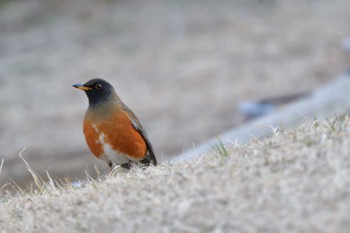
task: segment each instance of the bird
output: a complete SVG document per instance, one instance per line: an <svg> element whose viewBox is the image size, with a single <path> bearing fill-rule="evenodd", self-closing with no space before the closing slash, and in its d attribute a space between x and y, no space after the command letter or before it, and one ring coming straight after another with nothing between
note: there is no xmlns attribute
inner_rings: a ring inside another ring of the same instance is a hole
<svg viewBox="0 0 350 233"><path fill-rule="evenodd" d="M83 84L75 84L71 86L84 91L87 95L89 104L84 117L83 128L83 132L85 136L86 142L90 150L97 158L106 161L111 171L113 168L113 164L119 165L126 169L130 169L133 164L139 164L143 166L157 165L157 160L151 143L147 134L139 120L131 109L126 105L122 101L117 94L113 86L108 82L100 78L96 78L90 80Z"/></svg>

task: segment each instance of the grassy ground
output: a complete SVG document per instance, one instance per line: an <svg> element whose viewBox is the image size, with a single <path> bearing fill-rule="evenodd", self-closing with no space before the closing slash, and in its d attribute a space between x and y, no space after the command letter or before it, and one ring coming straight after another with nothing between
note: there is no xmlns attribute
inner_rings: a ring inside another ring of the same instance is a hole
<svg viewBox="0 0 350 233"><path fill-rule="evenodd" d="M349 232L350 224L350 162L349 151L350 119L342 118L323 123L315 121L296 130L276 132L276 136L260 141L253 141L246 145L234 145L220 150L214 148L212 153L193 161L188 161L177 164L166 164L144 170L135 167L130 173L117 172L113 175L99 180L93 180L77 188L69 187L59 188L53 184L41 185L41 191L7 197L2 201L0 211L0 232L339 232Z"/></svg>
<svg viewBox="0 0 350 233"><path fill-rule="evenodd" d="M0 155L5 160L0 184L11 178L24 185L28 181L25 166L17 154L23 147L27 148L23 155L35 170L44 174L47 169L53 177L83 177L87 166L92 172L95 164L107 170L105 164L96 160L87 149L82 132L82 118L87 105L87 100L84 94L72 88L72 84L86 81L91 78L100 77L107 79L115 86L118 93L140 118L150 137L160 160L164 161L197 143L201 142L241 123L243 118L235 110L240 101L311 90L330 80L349 65L349 58L344 57L340 45L343 38L349 36L350 0L311 0L306 2L301 0L217 0L186 1L160 0L100 0L27 0L23 1L4 1L0 6Z"/></svg>

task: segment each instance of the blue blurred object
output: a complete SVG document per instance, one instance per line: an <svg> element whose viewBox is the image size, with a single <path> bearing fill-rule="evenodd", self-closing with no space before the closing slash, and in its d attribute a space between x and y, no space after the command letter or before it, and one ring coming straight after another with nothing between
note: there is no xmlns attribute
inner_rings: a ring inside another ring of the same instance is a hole
<svg viewBox="0 0 350 233"><path fill-rule="evenodd" d="M266 98L261 100L255 101L246 101L240 102L237 108L238 112L239 112L244 115L245 119L245 120L249 120L253 118L259 117L273 111L277 108L283 105L287 104L305 96L309 94L309 92L305 92L303 93L299 93L281 96L275 97Z"/></svg>
<svg viewBox="0 0 350 233"><path fill-rule="evenodd" d="M238 111L243 114L244 114L250 118L252 118L260 116L270 112L274 110L275 108L275 106L273 104L269 103L263 103L251 101L245 101L238 104Z"/></svg>
<svg viewBox="0 0 350 233"><path fill-rule="evenodd" d="M342 48L346 51L350 51L350 38L348 37L346 37L342 39Z"/></svg>

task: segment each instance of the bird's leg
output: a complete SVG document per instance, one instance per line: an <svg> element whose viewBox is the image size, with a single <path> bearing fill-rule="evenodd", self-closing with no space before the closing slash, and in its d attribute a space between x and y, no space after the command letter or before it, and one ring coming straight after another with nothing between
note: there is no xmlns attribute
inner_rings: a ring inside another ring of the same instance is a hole
<svg viewBox="0 0 350 233"><path fill-rule="evenodd" d="M131 163L129 162L121 164L120 165L121 167L129 170L131 167Z"/></svg>
<svg viewBox="0 0 350 233"><path fill-rule="evenodd" d="M111 161L109 161L107 162L110 169L111 172L113 170L112 166L113 168L113 162Z"/></svg>

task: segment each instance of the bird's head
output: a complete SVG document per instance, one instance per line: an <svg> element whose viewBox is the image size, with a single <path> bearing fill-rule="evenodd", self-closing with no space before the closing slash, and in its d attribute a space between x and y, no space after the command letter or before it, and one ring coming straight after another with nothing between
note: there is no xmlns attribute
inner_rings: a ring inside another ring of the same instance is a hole
<svg viewBox="0 0 350 233"><path fill-rule="evenodd" d="M86 94L89 100L89 104L92 105L100 104L101 103L115 99L116 99L117 96L113 87L111 84L104 80L99 78L94 78L96 79L92 79L87 82L83 84L76 84L72 85L72 86L81 90L85 91Z"/></svg>

